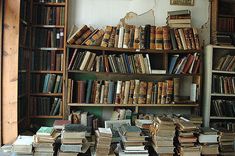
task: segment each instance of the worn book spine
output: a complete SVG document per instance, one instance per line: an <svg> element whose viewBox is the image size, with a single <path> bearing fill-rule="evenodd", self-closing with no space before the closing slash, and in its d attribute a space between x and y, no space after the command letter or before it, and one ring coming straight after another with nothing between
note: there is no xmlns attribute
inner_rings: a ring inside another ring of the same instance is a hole
<svg viewBox="0 0 235 156"><path fill-rule="evenodd" d="M190 68L192 65L193 59L194 61L194 56L190 54L189 54L187 58L187 61L183 69L182 73L184 74L188 73Z"/></svg>
<svg viewBox="0 0 235 156"><path fill-rule="evenodd" d="M152 104L157 104L157 100L158 90L158 84L156 83L154 84L153 95L153 100Z"/></svg>
<svg viewBox="0 0 235 156"><path fill-rule="evenodd" d="M124 30L125 28L124 33L125 31L124 35L123 44L123 48L130 48L128 47L130 40L130 26L129 25L125 25Z"/></svg>
<svg viewBox="0 0 235 156"><path fill-rule="evenodd" d="M128 104L132 104L133 102L133 98L135 86L135 81L134 80L130 80L130 88L128 100Z"/></svg>
<svg viewBox="0 0 235 156"><path fill-rule="evenodd" d="M108 92L107 102L108 104L112 104L113 103L113 99L114 95L113 97L114 91L114 82L113 81L109 81Z"/></svg>
<svg viewBox="0 0 235 156"><path fill-rule="evenodd" d="M74 44L76 40L78 40L83 33L85 33L88 28L87 25L84 25L81 29L74 33L67 41L69 44Z"/></svg>
<svg viewBox="0 0 235 156"><path fill-rule="evenodd" d="M147 85L148 83L147 90L147 97L146 104L151 104L152 95L153 89L153 82L148 82Z"/></svg>
<svg viewBox="0 0 235 156"><path fill-rule="evenodd" d="M133 104L138 104L139 92L140 85L140 81L139 80L135 80L135 85L133 97Z"/></svg>
<svg viewBox="0 0 235 156"><path fill-rule="evenodd" d="M189 39L193 50L197 49L196 48L194 37L193 30L192 28L188 28L189 34Z"/></svg>
<svg viewBox="0 0 235 156"><path fill-rule="evenodd" d="M123 80L121 87L120 101L120 104L124 104L124 98L125 86L125 82Z"/></svg>
<svg viewBox="0 0 235 156"><path fill-rule="evenodd" d="M161 98L162 92L163 82L158 82L158 87L157 100L157 104L160 104L161 102Z"/></svg>
<svg viewBox="0 0 235 156"><path fill-rule="evenodd" d="M200 45L199 36L197 28L193 28L194 39L197 51L198 50L202 49L201 48Z"/></svg>
<svg viewBox="0 0 235 156"><path fill-rule="evenodd" d="M121 98L121 93L122 81L117 81L116 94L115 100L115 104L120 104L120 99L121 101L120 96Z"/></svg>
<svg viewBox="0 0 235 156"><path fill-rule="evenodd" d="M135 26L131 26L130 31L130 41L128 46L129 48L133 48L134 44L134 38L135 30Z"/></svg>
<svg viewBox="0 0 235 156"><path fill-rule="evenodd" d="M130 88L130 81L125 81L125 86L124 93L124 97L123 100L124 98L123 104L128 104L128 100Z"/></svg>
<svg viewBox="0 0 235 156"><path fill-rule="evenodd" d="M94 45L100 45L101 42L104 34L104 32L102 29L100 30L95 34L88 40L85 42L85 45L91 46Z"/></svg>
<svg viewBox="0 0 235 156"><path fill-rule="evenodd" d="M78 37L80 38L76 40L75 43L76 44L80 45L84 40L92 34L92 30L90 29L88 29L85 33L80 36L82 37Z"/></svg>
<svg viewBox="0 0 235 156"><path fill-rule="evenodd" d="M138 104L145 104L146 103L147 89L147 82L141 81L140 84L139 91Z"/></svg>
<svg viewBox="0 0 235 156"><path fill-rule="evenodd" d="M189 29L191 28L184 28L183 30L186 42L187 48L189 50L193 49L192 48L191 42L189 36Z"/></svg>
<svg viewBox="0 0 235 156"><path fill-rule="evenodd" d="M165 104L166 103L167 89L167 84L168 83L164 82L162 84L162 89L161 100L161 104Z"/></svg>
<svg viewBox="0 0 235 156"><path fill-rule="evenodd" d="M167 84L166 89L166 104L167 104L171 103L173 98L172 99L173 95L173 80L166 80L166 86Z"/></svg>
<svg viewBox="0 0 235 156"><path fill-rule="evenodd" d="M140 36L139 34L140 38L140 49L145 49L145 26L140 26L140 30L139 28L140 32L139 30Z"/></svg>
<svg viewBox="0 0 235 156"><path fill-rule="evenodd" d="M172 47L173 50L177 50L178 48L177 49L177 44L175 36L174 29L170 29L170 35Z"/></svg>
<svg viewBox="0 0 235 156"><path fill-rule="evenodd" d="M158 50L163 50L163 31L162 27L158 27L156 28L155 41L155 48Z"/></svg>
<svg viewBox="0 0 235 156"><path fill-rule="evenodd" d="M80 103L84 103L85 101L85 86L86 82L84 81L77 81L77 102Z"/></svg>
<svg viewBox="0 0 235 156"><path fill-rule="evenodd" d="M119 35L120 29L120 25L118 25L116 29L115 35L115 39L114 46L116 49L118 47Z"/></svg>
<svg viewBox="0 0 235 156"><path fill-rule="evenodd" d="M62 48L64 47L64 29L60 29L59 33L60 35L60 40L59 47Z"/></svg>
<svg viewBox="0 0 235 156"><path fill-rule="evenodd" d="M151 26L150 31L150 49L155 49L155 31L156 27L155 26Z"/></svg>
<svg viewBox="0 0 235 156"><path fill-rule="evenodd" d="M101 86L100 99L99 103L102 104L104 103L104 90L105 86L102 84Z"/></svg>
<svg viewBox="0 0 235 156"><path fill-rule="evenodd" d="M97 104L100 102L100 98L101 86L101 82L98 81L96 84L95 90L95 94L94 103Z"/></svg>
<svg viewBox="0 0 235 156"><path fill-rule="evenodd" d="M134 46L133 44L134 48L135 49L140 49L140 27L135 26L137 27L135 27L134 38Z"/></svg>
<svg viewBox="0 0 235 156"><path fill-rule="evenodd" d="M93 80L88 80L87 85L86 93L86 97L85 101L86 103L90 103L90 102L92 91Z"/></svg>
<svg viewBox="0 0 235 156"><path fill-rule="evenodd" d="M96 80L93 81L93 82L91 96L91 103L95 103L96 91L96 89L98 81Z"/></svg>
<svg viewBox="0 0 235 156"><path fill-rule="evenodd" d="M114 27L113 27L110 38L108 43L108 47L114 47L115 41L116 29L118 28Z"/></svg>
<svg viewBox="0 0 235 156"><path fill-rule="evenodd" d="M109 85L109 81L105 81L104 88L104 102L102 103L107 104L108 102L108 97Z"/></svg>
<svg viewBox="0 0 235 156"><path fill-rule="evenodd" d="M174 29L175 36L177 44L179 50L182 50L183 48L182 42L180 38L180 35L178 29Z"/></svg>
<svg viewBox="0 0 235 156"><path fill-rule="evenodd" d="M125 31L124 27L122 27L124 26L120 27L119 32L118 44L118 48L123 48L124 32L125 34L124 30Z"/></svg>
<svg viewBox="0 0 235 156"><path fill-rule="evenodd" d="M108 60L108 56L106 55L102 55L104 56L104 60L105 72L110 72Z"/></svg>
<svg viewBox="0 0 235 156"><path fill-rule="evenodd" d="M144 43L145 49L150 49L150 39L151 25L145 25L144 31L144 35L145 41Z"/></svg>
<svg viewBox="0 0 235 156"><path fill-rule="evenodd" d="M166 26L164 26L163 28L162 26L163 32L163 46L164 50L168 50L172 49L171 41L170 36L170 28Z"/></svg>
<svg viewBox="0 0 235 156"><path fill-rule="evenodd" d="M71 100L70 98L71 94L71 81L73 80L69 79L68 80L68 84L67 87L68 85L68 90L67 95L68 99L67 102L70 103L71 103L70 99Z"/></svg>
<svg viewBox="0 0 235 156"><path fill-rule="evenodd" d="M185 37L184 33L183 28L179 28L181 29L178 29L179 35L182 42L183 48L185 50L187 50L188 49Z"/></svg>
<svg viewBox="0 0 235 156"><path fill-rule="evenodd" d="M140 56L137 58L139 58L141 70L141 73L144 74L146 73L145 67L144 58L142 54L137 55Z"/></svg>
<svg viewBox="0 0 235 156"><path fill-rule="evenodd" d="M112 26L106 26L105 32L100 46L103 47L108 47L108 43L112 32Z"/></svg>

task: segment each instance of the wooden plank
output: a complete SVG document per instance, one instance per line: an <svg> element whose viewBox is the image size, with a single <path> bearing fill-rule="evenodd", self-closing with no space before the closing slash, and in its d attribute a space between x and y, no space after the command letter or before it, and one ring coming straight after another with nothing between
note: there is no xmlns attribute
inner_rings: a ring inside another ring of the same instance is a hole
<svg viewBox="0 0 235 156"><path fill-rule="evenodd" d="M2 73L2 28L3 14L3 0L1 0L0 3L0 73ZM2 74L0 76L0 121L2 124L2 112L1 114L2 110ZM2 126L0 126L0 147L2 144Z"/></svg>
<svg viewBox="0 0 235 156"><path fill-rule="evenodd" d="M18 129L17 118L18 114L17 107L18 83L18 57L19 37L19 33L20 11L20 0L6 0L4 6L4 25L3 32L4 30L3 37L3 62L2 67L3 65L2 73L4 73L2 79L2 88L3 86L2 95L3 99L2 100L2 116L3 120L2 124L2 128L3 144L9 144L13 142L16 138L18 134Z"/></svg>

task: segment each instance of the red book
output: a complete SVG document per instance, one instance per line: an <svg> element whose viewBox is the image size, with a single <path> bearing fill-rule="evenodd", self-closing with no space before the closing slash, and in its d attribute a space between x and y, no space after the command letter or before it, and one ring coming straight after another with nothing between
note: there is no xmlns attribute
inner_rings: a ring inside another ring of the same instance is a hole
<svg viewBox="0 0 235 156"><path fill-rule="evenodd" d="M54 129L58 130L62 130L65 126L67 124L71 124L71 121L69 120L55 120L53 126Z"/></svg>
<svg viewBox="0 0 235 156"><path fill-rule="evenodd" d="M187 61L182 72L184 74L186 74L189 70L192 64L194 57L193 55L189 54L188 58L187 56Z"/></svg>
<svg viewBox="0 0 235 156"><path fill-rule="evenodd" d="M195 63L195 66L193 68L193 74L199 73L198 72L198 70L200 66L200 59L198 58Z"/></svg>

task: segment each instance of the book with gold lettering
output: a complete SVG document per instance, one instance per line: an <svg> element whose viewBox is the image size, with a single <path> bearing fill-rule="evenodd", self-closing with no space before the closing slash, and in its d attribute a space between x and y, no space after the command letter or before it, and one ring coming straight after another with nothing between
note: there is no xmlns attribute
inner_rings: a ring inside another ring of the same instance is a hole
<svg viewBox="0 0 235 156"><path fill-rule="evenodd" d="M161 29L163 29L163 46L164 50L168 50L172 49L171 41L170 36L170 31L169 27L165 26Z"/></svg>
<svg viewBox="0 0 235 156"><path fill-rule="evenodd" d="M133 44L134 48L135 49L140 49L140 28L139 27L135 27L134 38L134 46Z"/></svg>
<svg viewBox="0 0 235 156"><path fill-rule="evenodd" d="M113 26L110 38L108 43L108 47L114 47L115 41L116 29L118 28L114 27Z"/></svg>
<svg viewBox="0 0 235 156"><path fill-rule="evenodd" d="M163 31L162 27L158 27L156 28L155 37L155 48L158 50L163 50Z"/></svg>
<svg viewBox="0 0 235 156"><path fill-rule="evenodd" d="M148 82L147 93L147 97L146 104L151 104L152 95L153 89L153 82Z"/></svg>
<svg viewBox="0 0 235 156"><path fill-rule="evenodd" d="M147 82L142 81L140 82L139 91L138 104L145 104L146 103L147 89Z"/></svg>
<svg viewBox="0 0 235 156"><path fill-rule="evenodd" d="M150 31L150 49L155 49L155 31L156 27L155 26L151 26Z"/></svg>
<svg viewBox="0 0 235 156"><path fill-rule="evenodd" d="M103 47L108 47L108 43L112 32L112 26L106 26L104 35L100 46Z"/></svg>

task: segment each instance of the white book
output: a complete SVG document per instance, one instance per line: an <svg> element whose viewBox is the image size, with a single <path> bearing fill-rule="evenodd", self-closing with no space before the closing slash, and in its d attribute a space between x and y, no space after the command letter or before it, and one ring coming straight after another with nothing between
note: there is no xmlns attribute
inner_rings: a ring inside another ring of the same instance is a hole
<svg viewBox="0 0 235 156"><path fill-rule="evenodd" d="M200 143L218 143L218 135L208 135L200 134L198 139Z"/></svg>
<svg viewBox="0 0 235 156"><path fill-rule="evenodd" d="M19 135L16 140L13 144L13 151L17 153L27 154L31 154L32 152L33 136L23 136Z"/></svg>
<svg viewBox="0 0 235 156"><path fill-rule="evenodd" d="M122 48L123 46L124 32L124 27L120 27L119 34L118 44L118 48Z"/></svg>
<svg viewBox="0 0 235 156"><path fill-rule="evenodd" d="M130 85L130 81L125 81L125 85L124 96L124 104L127 104L128 102L129 93Z"/></svg>
<svg viewBox="0 0 235 156"><path fill-rule="evenodd" d="M196 102L197 92L196 94L197 88L197 84L193 83L191 84L190 97L190 101Z"/></svg>
<svg viewBox="0 0 235 156"><path fill-rule="evenodd" d="M81 114L81 124L85 126L87 126L87 116L88 112L84 112L82 113Z"/></svg>
<svg viewBox="0 0 235 156"><path fill-rule="evenodd" d="M104 102L104 87L105 89L104 85L101 85L101 90L100 99L100 103L103 104Z"/></svg>
<svg viewBox="0 0 235 156"><path fill-rule="evenodd" d="M99 134L102 138L102 136L106 137L104 136L111 137L112 137L112 132L110 128L98 128Z"/></svg>
<svg viewBox="0 0 235 156"><path fill-rule="evenodd" d="M183 29L178 29L180 37L183 47L184 50L187 50L186 40L185 39Z"/></svg>
<svg viewBox="0 0 235 156"><path fill-rule="evenodd" d="M87 51L82 62L80 67L79 70L84 70L85 67L88 62L88 60L91 54L91 52Z"/></svg>
<svg viewBox="0 0 235 156"><path fill-rule="evenodd" d="M149 56L149 54L146 54L147 64L148 70L150 74L152 73L150 61Z"/></svg>

